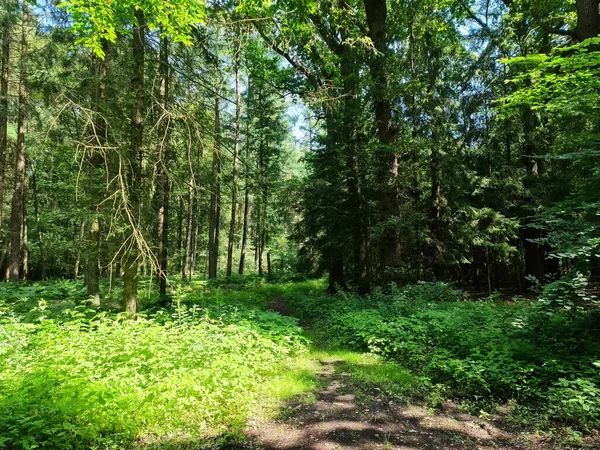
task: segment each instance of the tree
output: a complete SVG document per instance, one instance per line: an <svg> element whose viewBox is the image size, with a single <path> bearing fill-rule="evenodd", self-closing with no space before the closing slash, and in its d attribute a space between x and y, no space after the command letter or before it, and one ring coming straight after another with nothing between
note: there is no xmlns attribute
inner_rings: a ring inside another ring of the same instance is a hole
<svg viewBox="0 0 600 450"><path fill-rule="evenodd" d="M29 10L27 0L24 0L22 4L20 59L19 88L18 131L16 149L16 159L14 173L14 187L12 200L10 225L11 235L11 247L9 261L9 281L18 281L20 277L22 235L24 226L23 221L25 206L25 138L27 114L27 90L26 86L27 78L28 28Z"/></svg>
<svg viewBox="0 0 600 450"><path fill-rule="evenodd" d="M235 115L234 138L233 169L232 168L231 208L230 223L228 241L228 248L227 259L226 276L230 277L232 273L233 259L233 252L236 224L237 194L237 184L239 149L240 145L241 107L240 71L241 49L242 40L241 37L241 31L238 31L237 43L234 55L235 87Z"/></svg>

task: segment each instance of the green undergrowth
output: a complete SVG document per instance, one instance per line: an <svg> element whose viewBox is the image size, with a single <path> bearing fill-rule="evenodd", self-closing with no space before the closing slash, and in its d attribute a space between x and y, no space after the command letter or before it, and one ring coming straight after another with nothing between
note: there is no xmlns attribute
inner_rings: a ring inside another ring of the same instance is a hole
<svg viewBox="0 0 600 450"><path fill-rule="evenodd" d="M423 396L432 405L439 404L448 398L461 399L470 412L485 415L502 403L514 405L510 419L521 425L534 424L548 427L555 421L586 429L599 428L600 419L600 317L596 311L541 313L531 301L504 302L497 300L474 301L461 292L443 283L424 283L362 297L349 294L330 296L318 292L306 293L292 293L286 298L288 306L302 322L311 324L327 345L371 353L398 364L399 368L376 367L374 376L383 380L398 379L390 386L405 385L404 394Z"/></svg>
<svg viewBox="0 0 600 450"><path fill-rule="evenodd" d="M289 371L290 364L307 351L307 341L294 319L266 310L271 297L289 290L290 286L249 286L246 292L202 283L176 287L173 293L173 306L166 310L151 307L134 318L118 313L88 309L77 282L58 282L60 286L50 283L4 285L0 302L0 448L30 449L37 448L67 449L148 448L214 448L241 437L248 417L259 403L297 395L313 389L314 377L306 370Z"/></svg>
<svg viewBox="0 0 600 450"><path fill-rule="evenodd" d="M402 402L420 396L433 407L450 398L460 399L469 411L483 416L493 413L499 404L510 405L510 419L519 425L564 423L575 431L598 428L600 416L600 338L598 314L594 310L542 313L531 301L502 302L497 299L474 301L447 284L417 284L365 297L348 294L325 295L322 280L269 284L255 278L195 282L173 286L170 308L158 309L155 287L145 279L142 313L133 318L114 311L111 297L105 298L100 311L88 309L82 283L67 281L9 284L0 286L0 447L20 449L47 448L65 449L154 448L183 449L218 448L241 441L249 417L281 417L288 413L289 405L314 402L316 392L328 380L320 372L326 364L338 371L359 403L380 400ZM283 316L269 309L284 298L286 313L294 313L294 317Z"/></svg>

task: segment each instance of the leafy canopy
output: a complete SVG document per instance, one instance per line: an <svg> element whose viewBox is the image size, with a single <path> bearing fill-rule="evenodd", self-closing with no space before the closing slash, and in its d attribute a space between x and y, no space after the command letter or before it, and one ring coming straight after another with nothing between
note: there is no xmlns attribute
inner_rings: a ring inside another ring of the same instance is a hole
<svg viewBox="0 0 600 450"><path fill-rule="evenodd" d="M121 34L132 35L128 25L137 23L134 13L135 10L142 10L145 16L146 24L150 30L161 28L161 32L172 37L175 42L180 42L188 45L192 42L191 31L195 26L203 23L205 17L204 0L120 0L116 1L108 0L66 0L58 5L69 13L72 21L72 31L80 36L78 43L82 43L95 52L98 56L103 57L102 41L116 42L117 36Z"/></svg>

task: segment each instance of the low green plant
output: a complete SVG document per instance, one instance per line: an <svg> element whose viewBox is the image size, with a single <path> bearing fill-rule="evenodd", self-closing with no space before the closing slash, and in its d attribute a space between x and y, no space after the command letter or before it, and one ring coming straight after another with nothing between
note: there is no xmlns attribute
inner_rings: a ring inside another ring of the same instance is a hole
<svg viewBox="0 0 600 450"><path fill-rule="evenodd" d="M555 420L568 421L581 427L599 426L600 370L593 364L600 359L600 336L596 333L597 313L593 310L554 309L550 315L541 312L545 306L526 300L517 300L510 305L495 297L486 301L468 301L463 293L444 283L422 283L393 289L388 294L379 292L367 297L349 295L327 296L315 292L292 294L288 302L296 315L326 333L330 344L373 353L398 363L404 370L408 369L427 387L426 392L440 392L444 396L461 398L472 403L478 413L485 408L493 409L493 405L513 400L532 409L535 414ZM428 403L436 404L444 401L439 395L429 396Z"/></svg>
<svg viewBox="0 0 600 450"><path fill-rule="evenodd" d="M263 396L266 382L280 373L284 364L307 348L294 319L242 304L236 306L229 298L220 303L206 299L204 306L192 303L181 291L181 297L171 310L160 310L149 315L140 314L134 319L126 315L101 312L81 306L66 310L54 310L52 302L37 299L39 304L26 313L15 312L14 304L0 303L0 447L20 449L47 448L59 449L128 448L136 442L163 443L180 440L206 440L214 436L240 434L253 405Z"/></svg>

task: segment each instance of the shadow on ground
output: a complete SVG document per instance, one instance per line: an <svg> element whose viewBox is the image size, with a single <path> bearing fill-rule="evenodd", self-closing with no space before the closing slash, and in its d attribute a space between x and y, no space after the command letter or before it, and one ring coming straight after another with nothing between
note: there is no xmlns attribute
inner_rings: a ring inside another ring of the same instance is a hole
<svg viewBox="0 0 600 450"><path fill-rule="evenodd" d="M429 449L549 449L544 443L525 436L512 434L501 429L496 423L483 420L461 413L450 402L444 411L432 414L426 408L418 406L404 406L376 397L356 399L356 386L351 386L349 373L353 364L343 360L320 360L318 374L323 383L313 403L307 404L294 399L281 406L281 416L279 420L250 423L247 433L256 448L266 450L284 449L289 450L354 450L385 449L406 450Z"/></svg>

